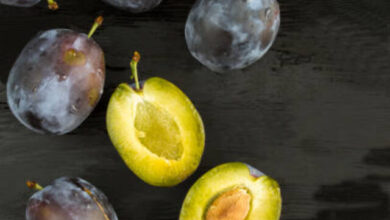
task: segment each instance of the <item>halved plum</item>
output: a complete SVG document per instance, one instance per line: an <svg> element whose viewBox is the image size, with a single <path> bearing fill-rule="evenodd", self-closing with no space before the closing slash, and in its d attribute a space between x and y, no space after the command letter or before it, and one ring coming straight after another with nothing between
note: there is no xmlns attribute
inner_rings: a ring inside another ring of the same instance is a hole
<svg viewBox="0 0 390 220"><path fill-rule="evenodd" d="M246 164L237 162L220 165L210 170L197 180L188 192L183 204L180 215L180 220L197 220L201 219L210 220L279 220L281 211L281 194L279 186L277 182L254 168Z"/></svg>

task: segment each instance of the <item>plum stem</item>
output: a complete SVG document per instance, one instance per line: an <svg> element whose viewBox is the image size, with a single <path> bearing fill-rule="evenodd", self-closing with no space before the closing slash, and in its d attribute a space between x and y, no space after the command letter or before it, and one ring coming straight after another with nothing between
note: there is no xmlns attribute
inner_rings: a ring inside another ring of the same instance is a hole
<svg viewBox="0 0 390 220"><path fill-rule="evenodd" d="M43 187L36 182L34 181L30 181L30 180L26 182L26 185L31 189L33 189L39 191L43 189Z"/></svg>
<svg viewBox="0 0 390 220"><path fill-rule="evenodd" d="M132 59L130 63L131 70L132 74L132 77L130 78L134 78L136 86L136 90L140 90L140 88L138 76L138 72L137 65L139 61L141 58L140 54L138 53L140 52L135 51Z"/></svg>
<svg viewBox="0 0 390 220"><path fill-rule="evenodd" d="M94 34L98 27L102 25L103 21L104 20L102 16L100 16L96 18L92 27L88 35L88 38L91 38L93 34Z"/></svg>
<svg viewBox="0 0 390 220"><path fill-rule="evenodd" d="M48 4L48 8L51 10L53 10L53 11L58 9L59 7L56 1L54 0L47 0Z"/></svg>

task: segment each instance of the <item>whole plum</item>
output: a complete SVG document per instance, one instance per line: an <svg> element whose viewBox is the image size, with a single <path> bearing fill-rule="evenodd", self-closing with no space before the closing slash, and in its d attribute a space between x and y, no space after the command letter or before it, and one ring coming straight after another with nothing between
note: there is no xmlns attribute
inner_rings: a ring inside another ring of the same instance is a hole
<svg viewBox="0 0 390 220"><path fill-rule="evenodd" d="M0 0L0 3L6 5L14 6L19 7L30 7L35 5L41 1L42 0ZM55 10L58 9L58 4L53 0L47 0L49 9Z"/></svg>
<svg viewBox="0 0 390 220"><path fill-rule="evenodd" d="M120 9L126 10L131 12L134 13L139 13L148 11L152 9L160 4L162 0L103 0L103 1Z"/></svg>
<svg viewBox="0 0 390 220"><path fill-rule="evenodd" d="M103 89L105 78L105 64L103 51L97 43L85 34L66 29L53 29L39 34L28 43L19 56L10 72L7 84L7 96L10 109L19 121L27 127L37 132L41 133L64 134L71 131L80 125L84 121L94 108L100 99Z"/></svg>
<svg viewBox="0 0 390 220"><path fill-rule="evenodd" d="M193 56L203 64L212 70L218 72L244 68L261 58L268 50L272 44L278 32L280 21L280 15L279 6L276 0L198 0L191 10L186 23L185 30L185 36L188 48Z"/></svg>
<svg viewBox="0 0 390 220"><path fill-rule="evenodd" d="M0 3L7 5L23 7L30 7L40 2L40 0L0 0Z"/></svg>
<svg viewBox="0 0 390 220"><path fill-rule="evenodd" d="M26 220L118 220L117 216L112 206L103 192L102 192L90 183L80 178L61 177L63 178L56 179L53 184L43 188L33 182L28 182L28 185L33 188L40 190L32 195L28 202L26 212Z"/></svg>

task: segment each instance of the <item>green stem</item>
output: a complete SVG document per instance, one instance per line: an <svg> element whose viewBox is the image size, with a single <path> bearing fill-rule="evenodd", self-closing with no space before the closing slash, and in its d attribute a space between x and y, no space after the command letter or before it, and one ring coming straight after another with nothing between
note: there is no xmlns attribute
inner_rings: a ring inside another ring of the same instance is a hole
<svg viewBox="0 0 390 220"><path fill-rule="evenodd" d="M48 4L48 8L51 10L57 10L59 7L56 1L52 0L47 0Z"/></svg>
<svg viewBox="0 0 390 220"><path fill-rule="evenodd" d="M94 34L98 27L102 25L103 21L104 20L102 16L100 16L96 18L94 23L88 35L88 38L91 38L93 34Z"/></svg>
<svg viewBox="0 0 390 220"><path fill-rule="evenodd" d="M132 59L130 63L131 70L132 74L132 78L134 78L136 86L136 90L140 90L140 88L138 76L138 72L137 65L141 57L139 53L136 51L135 51Z"/></svg>
<svg viewBox="0 0 390 220"><path fill-rule="evenodd" d="M29 188L34 189L38 191L42 190L44 188L36 182L34 181L27 181L26 184Z"/></svg>

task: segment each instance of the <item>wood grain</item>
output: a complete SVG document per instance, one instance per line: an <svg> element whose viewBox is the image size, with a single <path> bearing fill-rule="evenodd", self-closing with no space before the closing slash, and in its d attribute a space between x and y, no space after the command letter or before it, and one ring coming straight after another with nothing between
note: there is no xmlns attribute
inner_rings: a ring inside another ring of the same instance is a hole
<svg viewBox="0 0 390 220"><path fill-rule="evenodd" d="M61 9L54 13L47 10L44 2L34 8L24 9L0 6L0 216L2 220L24 219L25 204L32 192L25 187L25 180L34 179L46 185L59 176L80 176L90 181L105 192L114 206L121 220L170 220L177 219L186 191L199 176L216 165L230 161L241 161L249 163L281 182L283 197L282 220L384 220L390 218L390 67L389 57L390 47L389 37L390 3L386 0L310 0L280 1L282 19L280 32L274 45L264 58L248 68L224 74L213 73L198 63L187 51L183 32L186 16L195 0L167 0L152 12L138 15L133 15L115 9L99 1L88 0L76 1L59 1ZM160 76L174 82L191 98L203 117L207 136L205 153L200 167L195 174L179 186L172 188L156 188L144 184L127 169L108 139L105 128L105 112L109 96L120 82L129 81L128 60L135 49L144 55L140 65L141 77ZM43 136L31 132L18 123L11 113L6 102L5 86L9 70L23 47L38 31L54 28L64 27L86 32L98 14L105 14L105 23L94 37L107 54L107 81L104 96L95 111L76 131L64 136Z"/></svg>

